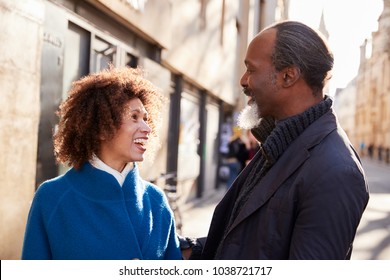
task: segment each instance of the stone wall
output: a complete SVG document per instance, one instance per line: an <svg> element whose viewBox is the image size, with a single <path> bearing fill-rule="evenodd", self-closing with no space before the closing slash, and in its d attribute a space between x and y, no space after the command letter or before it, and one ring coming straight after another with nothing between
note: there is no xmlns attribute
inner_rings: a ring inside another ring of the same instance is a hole
<svg viewBox="0 0 390 280"><path fill-rule="evenodd" d="M42 25L44 14L44 8L41 0L27 0L23 1L5 0L0 0L0 24L2 32L0 32L0 89L0 165L0 259L18 259L20 256L26 220L31 201L35 188L35 179L39 108L40 63L42 42Z"/></svg>

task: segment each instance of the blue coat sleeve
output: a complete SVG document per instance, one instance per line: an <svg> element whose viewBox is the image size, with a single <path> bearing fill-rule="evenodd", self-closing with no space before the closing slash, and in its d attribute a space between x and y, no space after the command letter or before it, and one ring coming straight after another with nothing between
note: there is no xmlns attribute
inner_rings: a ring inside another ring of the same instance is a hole
<svg viewBox="0 0 390 280"><path fill-rule="evenodd" d="M52 259L48 237L46 232L43 214L41 207L41 201L42 199L39 191L35 194L30 211L28 217L24 239L21 258L24 260L47 260Z"/></svg>
<svg viewBox="0 0 390 280"><path fill-rule="evenodd" d="M167 249L165 254L164 259L169 260L177 260L182 259L182 257L179 242L176 232L175 225L175 224L172 220L171 226L168 243Z"/></svg>

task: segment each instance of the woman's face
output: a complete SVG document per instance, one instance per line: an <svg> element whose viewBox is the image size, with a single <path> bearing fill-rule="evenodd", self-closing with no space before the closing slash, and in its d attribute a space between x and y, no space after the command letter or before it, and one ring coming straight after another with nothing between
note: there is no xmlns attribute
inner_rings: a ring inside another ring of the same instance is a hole
<svg viewBox="0 0 390 280"><path fill-rule="evenodd" d="M135 98L128 101L125 105L125 113L123 117L121 125L112 139L108 140L102 139L100 153L98 156L101 160L111 167L121 172L126 164L129 162L143 161L147 143L151 129L148 124L148 114L140 99Z"/></svg>

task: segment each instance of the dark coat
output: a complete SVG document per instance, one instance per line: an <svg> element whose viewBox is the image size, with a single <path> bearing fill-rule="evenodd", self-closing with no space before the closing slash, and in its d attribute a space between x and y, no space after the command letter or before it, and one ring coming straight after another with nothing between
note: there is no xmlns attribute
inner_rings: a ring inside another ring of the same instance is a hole
<svg viewBox="0 0 390 280"><path fill-rule="evenodd" d="M227 223L236 198L243 182L250 172L254 162L259 158L261 150L236 180L215 210L201 259L269 259L273 260L286 259L349 259L353 242L358 225L369 198L367 182L359 158L336 119L335 113L331 110L312 124L289 146L265 176L255 187L249 199L240 212L223 240L225 224ZM220 241L223 248L217 256L216 251Z"/></svg>

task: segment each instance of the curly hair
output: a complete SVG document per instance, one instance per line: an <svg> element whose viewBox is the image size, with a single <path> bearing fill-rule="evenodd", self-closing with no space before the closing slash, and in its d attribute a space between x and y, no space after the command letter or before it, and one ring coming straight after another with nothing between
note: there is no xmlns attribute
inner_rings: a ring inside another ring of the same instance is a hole
<svg viewBox="0 0 390 280"><path fill-rule="evenodd" d="M144 78L142 70L127 67L117 68L110 66L109 68L100 72L88 75L73 83L67 99L60 104L57 114L60 118L57 131L54 134L54 150L57 161L59 162L78 169L86 162L90 160L94 154L98 153L100 148L100 136L103 135L108 139L112 139L121 125L123 117L125 113L125 104L132 99L139 98L143 104L148 114L148 124L152 131L150 136L156 140L158 137L156 130L159 123L161 110L166 101L166 99L153 84Z"/></svg>

